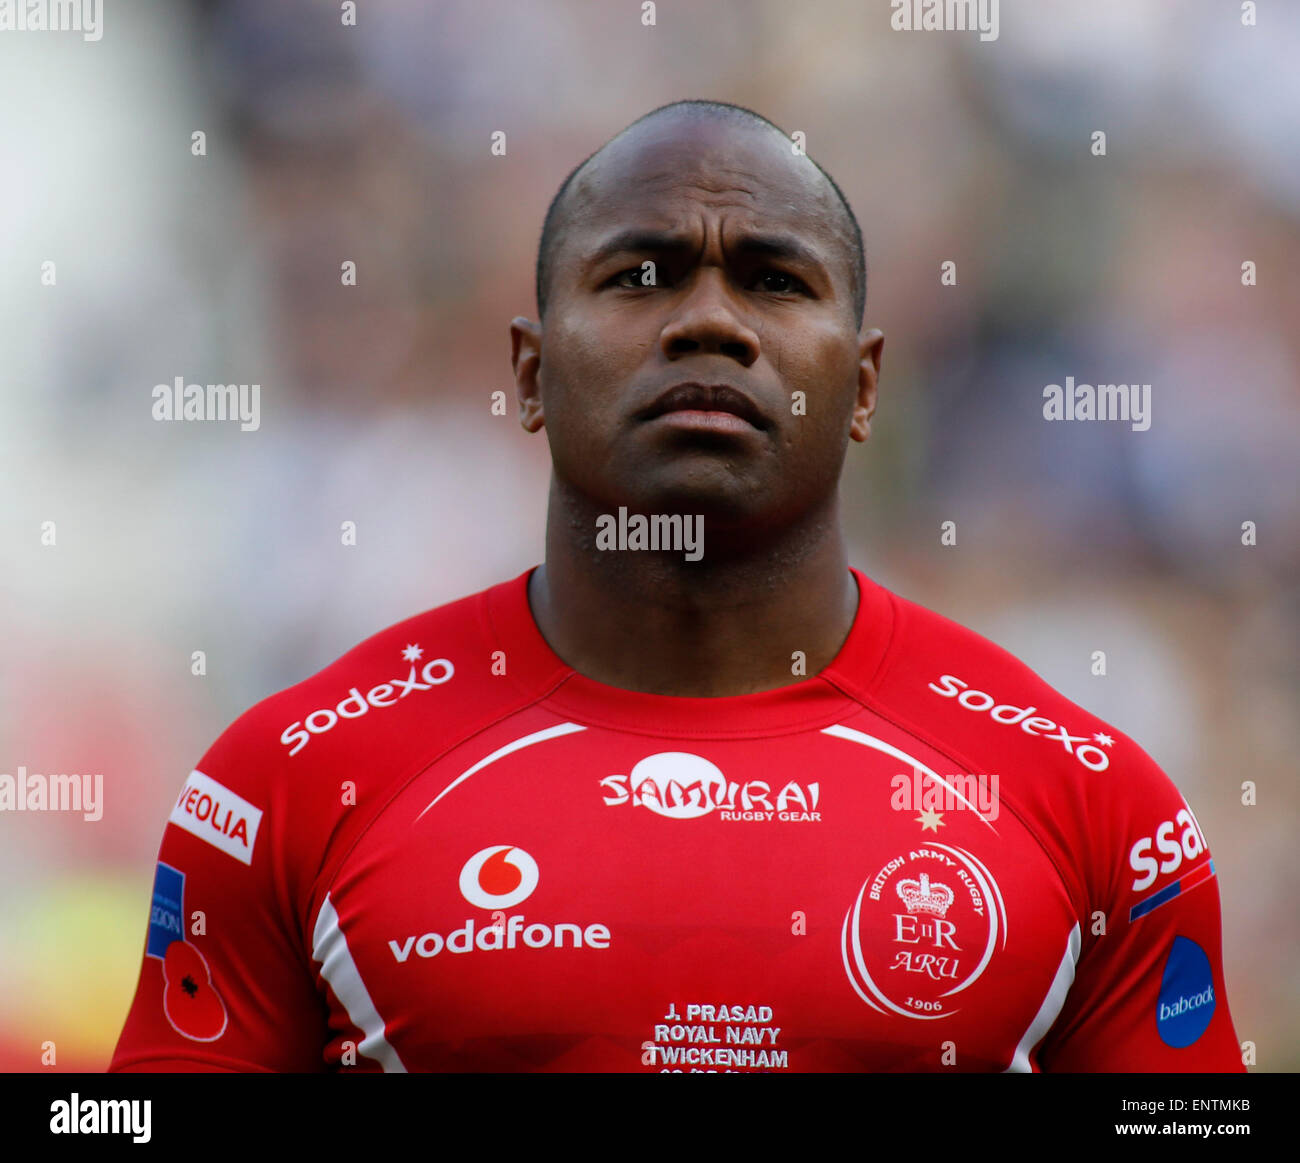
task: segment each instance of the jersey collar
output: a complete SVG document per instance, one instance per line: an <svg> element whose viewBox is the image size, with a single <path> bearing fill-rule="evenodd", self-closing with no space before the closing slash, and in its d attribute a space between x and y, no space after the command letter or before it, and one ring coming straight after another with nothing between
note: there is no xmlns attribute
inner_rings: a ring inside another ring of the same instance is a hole
<svg viewBox="0 0 1300 1163"><path fill-rule="evenodd" d="M858 570L850 569L859 587L859 606L849 634L832 662L814 677L767 691L727 697L688 697L648 694L606 685L577 672L554 653L538 629L527 598L527 585L535 567L484 592L485 610L495 649L504 652L507 679L560 715L583 723L639 733L677 737L744 737L786 733L828 725L857 710L857 703L869 690L891 640L895 616L891 594Z"/></svg>

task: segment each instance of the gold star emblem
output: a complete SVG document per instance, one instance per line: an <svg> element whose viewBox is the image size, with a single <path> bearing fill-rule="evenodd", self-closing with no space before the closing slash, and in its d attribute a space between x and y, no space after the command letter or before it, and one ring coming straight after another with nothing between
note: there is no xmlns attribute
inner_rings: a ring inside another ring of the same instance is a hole
<svg viewBox="0 0 1300 1163"><path fill-rule="evenodd" d="M940 826L946 826L942 818L944 813L928 809L922 811L920 815L914 818L916 822L921 823L923 832L928 829L937 832Z"/></svg>

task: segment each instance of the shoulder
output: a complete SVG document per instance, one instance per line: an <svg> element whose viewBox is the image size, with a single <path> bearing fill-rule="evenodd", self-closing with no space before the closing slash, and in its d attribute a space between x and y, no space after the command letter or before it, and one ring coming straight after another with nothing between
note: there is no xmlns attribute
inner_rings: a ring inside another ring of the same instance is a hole
<svg viewBox="0 0 1300 1163"><path fill-rule="evenodd" d="M1025 662L978 633L909 600L891 594L895 623L889 651L868 691L869 704L951 757L965 772L999 774L1002 801L1015 810L1063 865L1086 868L1090 895L1115 899L1152 886L1152 856L1159 858L1162 876L1207 859L1208 848L1192 811L1175 781L1133 738L1056 689Z"/></svg>
<svg viewBox="0 0 1300 1163"><path fill-rule="evenodd" d="M977 632L897 594L889 594L894 613L894 631L889 650L871 687L874 696L945 739L975 754L1020 756L1040 770L1048 767L1081 777L1125 769L1146 769L1152 761L1130 737L1056 689L1024 661Z"/></svg>
<svg viewBox="0 0 1300 1163"><path fill-rule="evenodd" d="M312 675L257 702L232 722L201 758L198 770L237 792L258 791L267 797L274 785L289 780L297 792L317 782L345 778L381 781L389 774L403 774L417 759L473 731L477 724L524 700L519 690L493 675L494 635L490 625L489 602L496 592L523 585L523 576L423 612L389 626L361 642Z"/></svg>

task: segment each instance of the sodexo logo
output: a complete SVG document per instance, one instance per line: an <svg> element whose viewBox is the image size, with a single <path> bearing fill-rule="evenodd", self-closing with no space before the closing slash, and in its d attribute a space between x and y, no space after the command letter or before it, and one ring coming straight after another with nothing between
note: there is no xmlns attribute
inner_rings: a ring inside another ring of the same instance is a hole
<svg viewBox="0 0 1300 1163"><path fill-rule="evenodd" d="M408 644L400 654L409 665L407 678L396 677L372 687L364 696L356 686L349 688L347 695L333 707L323 707L290 724L281 734L281 742L290 748L288 755L295 756L316 736L332 730L340 721L360 718L374 708L388 708L416 691L428 691L449 681L455 674L454 664L446 658L435 658L427 662L417 674L416 664L423 658L423 648L418 644Z"/></svg>
<svg viewBox="0 0 1300 1163"><path fill-rule="evenodd" d="M481 850L473 855L462 868L459 879L460 891L467 901L476 907L493 910L510 908L528 898L539 884L539 868L534 858L522 849L508 845L496 845Z"/></svg>
<svg viewBox="0 0 1300 1163"><path fill-rule="evenodd" d="M1023 732L1032 736L1056 741L1083 766L1095 772L1106 771L1110 762L1109 754L1099 748L1113 746L1114 738L1102 732L1076 736L1050 718L1034 714L1039 709L1033 705L1022 707L1010 703L1000 704L990 693L970 688L970 684L952 675L943 675L938 682L928 684L928 689L945 698L956 698L958 705L977 713L988 713L992 721L1011 726L1018 725Z"/></svg>
<svg viewBox="0 0 1300 1163"><path fill-rule="evenodd" d="M1203 1035L1211 1021L1215 1008L1212 970L1207 955L1195 941L1176 935L1166 962L1157 1003L1157 1029L1163 1042L1173 1048L1184 1048L1193 1044Z"/></svg>

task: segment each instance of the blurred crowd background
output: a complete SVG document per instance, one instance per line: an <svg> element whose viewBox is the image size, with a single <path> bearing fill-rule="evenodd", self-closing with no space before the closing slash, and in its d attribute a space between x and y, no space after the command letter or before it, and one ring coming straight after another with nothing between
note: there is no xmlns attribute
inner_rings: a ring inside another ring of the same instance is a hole
<svg viewBox="0 0 1300 1163"><path fill-rule="evenodd" d="M873 439L849 450L843 489L853 562L887 586L995 639L1072 698L1138 739L1186 793L1216 854L1232 1015L1264 1071L1300 1068L1297 941L1297 428L1300 388L1300 5L1260 4L1259 27L1243 27L1236 0L1001 0L999 35L891 32L887 0L661 0L650 28L633 0L363 0L354 29L321 0L106 0L102 41L52 33L0 33L0 771L104 772L104 818L0 813L0 1070L40 1070L41 1043L55 1042L58 1069L101 1069L108 1061L138 975L156 850L172 799L203 751L238 713L397 620L518 574L541 559L549 462L544 439L489 411L492 391L513 393L507 322L534 313L533 262L542 213L567 170L638 115L683 96L732 100L807 135L808 151L840 182L863 226L870 267L867 321L887 334ZM261 384L262 427L153 421L151 389L175 380ZM1044 422L1042 388L1075 380L1152 384L1152 426ZM342 261L357 262L358 286L340 285ZM342 521L357 522L357 546L340 544ZM1242 262L1258 264L1258 286L1242 286ZM957 524L957 546L939 545L945 520ZM952 260L959 281L941 286L940 263ZM1258 544L1242 545L1242 521L1256 522ZM1242 781L1254 781L1258 805L1242 806ZM41 545L43 521L56 522L57 545ZM1094 650L1106 651L1107 675L1091 674Z"/></svg>

